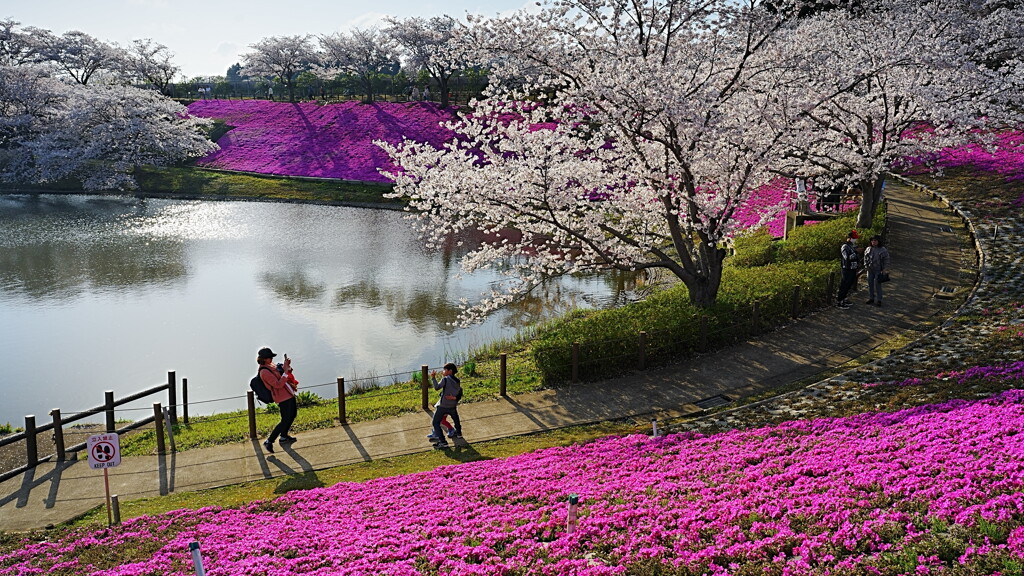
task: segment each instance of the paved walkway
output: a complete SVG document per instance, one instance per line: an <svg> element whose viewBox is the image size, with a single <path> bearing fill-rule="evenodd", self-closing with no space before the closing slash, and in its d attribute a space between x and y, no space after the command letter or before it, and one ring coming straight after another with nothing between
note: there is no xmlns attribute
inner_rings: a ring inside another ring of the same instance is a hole
<svg viewBox="0 0 1024 576"><path fill-rule="evenodd" d="M783 329L725 350L666 368L639 372L619 379L467 404L460 410L468 444L574 425L627 417L660 417L700 413L696 402L723 394L737 399L813 375L857 357L904 330L917 328L942 311L934 295L940 288L959 286L960 237L948 229L959 225L949 211L920 191L893 185L888 189L890 212L890 248L894 281L886 285L886 307L865 306L866 293L860 291L851 310L828 309L800 320ZM257 441L213 447L160 456L129 457L109 471L110 491L123 501L264 479L429 450L424 437L431 414L420 412L402 416L301 433L297 443L268 456ZM30 530L69 520L104 502L103 473L90 469L84 460L62 463L47 463L0 484L0 531Z"/></svg>

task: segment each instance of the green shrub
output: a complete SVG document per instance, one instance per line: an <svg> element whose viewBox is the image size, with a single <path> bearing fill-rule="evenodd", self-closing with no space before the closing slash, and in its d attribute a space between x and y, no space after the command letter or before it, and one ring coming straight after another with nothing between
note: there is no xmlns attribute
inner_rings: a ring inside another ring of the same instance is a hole
<svg viewBox="0 0 1024 576"><path fill-rule="evenodd" d="M734 243L735 253L728 261L732 266L743 267L755 267L767 265L773 261L773 257L775 240L769 231L765 228L761 228L749 234L735 238Z"/></svg>
<svg viewBox="0 0 1024 576"><path fill-rule="evenodd" d="M318 395L310 391L301 391L296 396L296 403L298 407L306 407L318 405L324 402L324 399Z"/></svg>
<svg viewBox="0 0 1024 576"><path fill-rule="evenodd" d="M578 377L582 380L600 379L633 370L638 358L640 332L646 332L645 363L652 365L664 364L693 355L699 351L729 346L762 331L770 330L790 321L795 309L798 315L829 303L829 276L836 270L840 245L856 223L856 213L793 229L785 241L776 241L763 229L735 240L736 254L728 260L716 305L701 310L690 304L687 288L681 284L622 308L598 311L577 311L537 331L531 353L546 385L569 381L572 371L573 343L579 344ZM863 247L871 235L882 233L885 220L884 209L879 211L870 229L859 230ZM758 320L754 324L755 303Z"/></svg>
<svg viewBox="0 0 1024 576"><path fill-rule="evenodd" d="M699 309L690 303L687 288L681 284L626 307L614 309L576 313L540 332L532 348L532 354L546 384L555 384L571 378L573 342L579 344L578 377L583 380L600 379L634 369L638 356L639 332L647 332L645 362L651 365L665 364L694 354L704 348L712 349L730 345L751 335L756 331L765 330L789 321L792 316L794 286L800 286L798 309L800 313L822 306L828 301L827 287L828 277L835 267L833 262L796 262L751 268L730 267L725 270L717 304L707 309ZM751 325L751 312L755 301L759 307L759 322L757 328Z"/></svg>
<svg viewBox="0 0 1024 576"><path fill-rule="evenodd" d="M789 231L787 238L778 245L775 258L776 262L813 261L838 261L840 247L851 230L857 229L860 236L858 243L859 248L865 248L871 235L882 234L885 223L885 212L884 208L877 211L870 228L861 230L856 227L857 214L853 213L816 223L812 225L796 227Z"/></svg>

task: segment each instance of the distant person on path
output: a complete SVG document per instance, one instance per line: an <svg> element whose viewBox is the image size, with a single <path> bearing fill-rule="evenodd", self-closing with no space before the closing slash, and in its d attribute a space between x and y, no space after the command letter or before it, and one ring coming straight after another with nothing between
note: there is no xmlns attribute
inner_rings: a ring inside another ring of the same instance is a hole
<svg viewBox="0 0 1024 576"><path fill-rule="evenodd" d="M882 274L887 274L890 262L890 256L887 248L883 246L881 236L875 235L870 238L869 245L864 252L864 266L867 273L867 281L869 289L869 299L866 304L882 307Z"/></svg>
<svg viewBox="0 0 1024 576"><path fill-rule="evenodd" d="M411 91L411 96L410 96L412 101L418 101L420 98L420 93L418 89L418 87L414 86Z"/></svg>
<svg viewBox="0 0 1024 576"><path fill-rule="evenodd" d="M462 438L462 431L460 417L457 409L457 405L462 395L461 382L455 375L458 367L453 363L447 363L444 367L442 380L433 379L434 390L440 390L440 398L433 415L432 424L433 429L431 441L435 447L446 447L447 443L442 432L441 423L445 416L451 416L454 426L454 438Z"/></svg>
<svg viewBox="0 0 1024 576"><path fill-rule="evenodd" d="M423 93L423 100L426 101L430 101L430 91L428 86L424 88Z"/></svg>
<svg viewBox="0 0 1024 576"><path fill-rule="evenodd" d="M856 230L852 230L848 235L846 240L841 248L840 255L841 273L842 275L837 297L837 307L844 309L850 308L851 304L847 298L848 294L856 282L859 268L859 257L856 247L856 240L860 238Z"/></svg>
<svg viewBox="0 0 1024 576"><path fill-rule="evenodd" d="M273 87L271 86L269 87L268 88L268 99L272 101L274 100L273 89Z"/></svg>
<svg viewBox="0 0 1024 576"><path fill-rule="evenodd" d="M281 420L268 437L263 444L267 452L274 453L273 444L279 437L282 444L293 442L297 439L288 434L297 414L296 386L292 371L290 358L285 355L283 364L274 365L273 358L277 355L269 348L263 348L258 351L257 360L262 381L271 392L273 400L278 406L280 410Z"/></svg>

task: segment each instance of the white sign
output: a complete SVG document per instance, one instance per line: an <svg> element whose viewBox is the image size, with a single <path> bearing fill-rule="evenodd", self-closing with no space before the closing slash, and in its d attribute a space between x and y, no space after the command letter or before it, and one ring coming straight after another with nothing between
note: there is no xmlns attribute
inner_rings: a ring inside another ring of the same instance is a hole
<svg viewBox="0 0 1024 576"><path fill-rule="evenodd" d="M90 468L97 469L111 468L119 465L121 461L119 441L119 437L117 433L107 433L90 436L87 441L87 445L88 461Z"/></svg>

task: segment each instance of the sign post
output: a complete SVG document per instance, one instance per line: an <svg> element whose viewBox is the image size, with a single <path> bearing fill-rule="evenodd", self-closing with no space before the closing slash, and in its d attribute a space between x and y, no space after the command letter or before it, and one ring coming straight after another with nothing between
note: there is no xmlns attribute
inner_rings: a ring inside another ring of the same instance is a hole
<svg viewBox="0 0 1024 576"><path fill-rule="evenodd" d="M118 433L106 433L90 436L87 441L88 465L94 469L104 469L105 498L109 525L113 525L108 469L119 465L121 461Z"/></svg>

